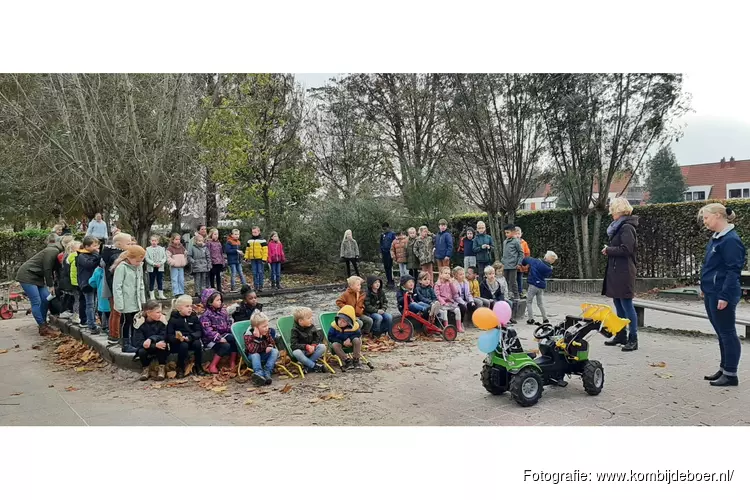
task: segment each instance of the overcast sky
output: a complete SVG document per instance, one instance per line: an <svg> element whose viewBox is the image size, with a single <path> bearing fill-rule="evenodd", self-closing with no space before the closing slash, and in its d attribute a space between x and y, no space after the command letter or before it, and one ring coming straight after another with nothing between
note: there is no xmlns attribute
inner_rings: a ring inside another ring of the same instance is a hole
<svg viewBox="0 0 750 500"><path fill-rule="evenodd" d="M736 78L732 75L720 72L686 73L684 85L685 91L692 95L691 105L694 111L688 113L682 120L684 136L672 146L678 161L682 165L717 162L724 156L727 160L733 155L737 160L750 159L750 100L746 86L748 81L744 78ZM297 79L307 88L322 86L331 78L340 75L336 73L296 74Z"/></svg>

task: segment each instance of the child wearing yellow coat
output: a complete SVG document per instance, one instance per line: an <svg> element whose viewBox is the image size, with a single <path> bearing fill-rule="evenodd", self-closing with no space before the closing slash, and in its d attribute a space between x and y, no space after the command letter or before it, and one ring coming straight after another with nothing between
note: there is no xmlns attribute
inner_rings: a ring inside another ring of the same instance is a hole
<svg viewBox="0 0 750 500"><path fill-rule="evenodd" d="M252 237L248 242L248 246L245 252L245 259L250 261L252 269L255 289L259 292L262 291L265 274L265 264L268 260L268 243L261 235L261 228L255 225L252 229Z"/></svg>

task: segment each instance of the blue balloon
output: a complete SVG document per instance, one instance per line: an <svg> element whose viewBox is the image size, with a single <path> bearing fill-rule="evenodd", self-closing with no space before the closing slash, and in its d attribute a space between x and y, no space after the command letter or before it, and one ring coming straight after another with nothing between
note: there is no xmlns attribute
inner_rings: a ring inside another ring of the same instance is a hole
<svg viewBox="0 0 750 500"><path fill-rule="evenodd" d="M494 329L481 335L478 339L477 345L480 351L488 354L496 350L499 343L500 333L498 329Z"/></svg>

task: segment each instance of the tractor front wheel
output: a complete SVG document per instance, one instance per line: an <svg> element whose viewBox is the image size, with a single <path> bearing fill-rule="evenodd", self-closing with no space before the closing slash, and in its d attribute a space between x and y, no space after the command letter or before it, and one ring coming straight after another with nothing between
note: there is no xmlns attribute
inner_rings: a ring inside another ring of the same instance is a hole
<svg viewBox="0 0 750 500"><path fill-rule="evenodd" d="M527 367L522 369L512 377L510 384L510 393L513 399L520 405L524 407L534 406L542 396L543 388L543 382L541 377L533 367Z"/></svg>
<svg viewBox="0 0 750 500"><path fill-rule="evenodd" d="M507 373L504 369L485 364L482 369L481 374L481 381L484 388L493 395L502 395L506 390L506 384L499 384L499 378L503 377L507 377Z"/></svg>
<svg viewBox="0 0 750 500"><path fill-rule="evenodd" d="M604 371L602 365L599 361L587 360L584 364L582 372L582 380L585 391L590 395L597 395L602 391L604 383Z"/></svg>
<svg viewBox="0 0 750 500"><path fill-rule="evenodd" d="M414 331L414 327L412 323L407 319L403 319L397 323L393 324L393 325L389 333L393 340L401 342L408 342L412 338Z"/></svg>

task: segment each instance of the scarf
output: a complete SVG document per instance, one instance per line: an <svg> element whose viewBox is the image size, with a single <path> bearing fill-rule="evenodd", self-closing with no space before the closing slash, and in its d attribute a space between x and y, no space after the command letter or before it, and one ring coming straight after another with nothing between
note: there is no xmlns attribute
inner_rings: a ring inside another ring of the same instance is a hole
<svg viewBox="0 0 750 500"><path fill-rule="evenodd" d="M610 240L618 230L623 223L627 220L625 217L622 217L617 220L615 220L608 226L607 230L607 234Z"/></svg>
<svg viewBox="0 0 750 500"><path fill-rule="evenodd" d="M227 236L227 242L233 245L240 246L241 244L240 240L232 237L233 236L229 236L228 238Z"/></svg>
<svg viewBox="0 0 750 500"><path fill-rule="evenodd" d="M172 255L185 254L185 247L181 245L177 246L170 244L168 248L167 249Z"/></svg>

